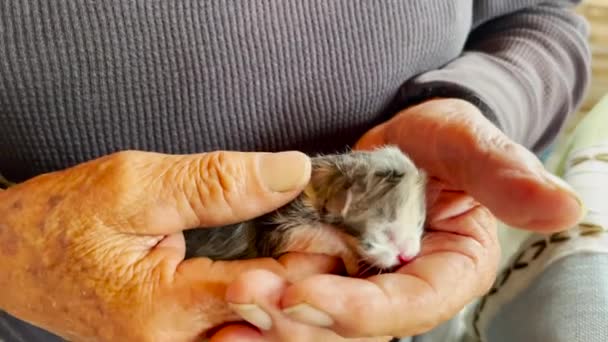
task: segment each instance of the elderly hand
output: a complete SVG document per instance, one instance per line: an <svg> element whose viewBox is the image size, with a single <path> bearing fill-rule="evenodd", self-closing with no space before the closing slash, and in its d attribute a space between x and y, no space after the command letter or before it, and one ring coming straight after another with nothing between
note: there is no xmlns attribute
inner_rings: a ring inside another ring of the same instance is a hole
<svg viewBox="0 0 608 342"><path fill-rule="evenodd" d="M226 322L241 320L230 309L224 300L226 287L248 269L265 269L292 281L309 274L330 272L336 265L329 259L314 256L289 255L278 261L268 259L228 262L214 262L201 258L184 260L185 248L182 231L187 228L223 225L252 218L273 210L293 199L303 189L310 176L310 160L301 153L291 152L284 154L221 152L181 156L129 151L114 154L58 172L42 175L0 193L0 307L9 313L71 340L88 341L192 341L198 339L209 329Z"/></svg>
<svg viewBox="0 0 608 342"><path fill-rule="evenodd" d="M410 156L418 166L447 186L464 191L489 209L497 217L506 223L519 228L542 232L554 232L569 228L580 220L584 213L582 203L577 194L563 181L545 170L541 162L527 149L511 140L496 127L474 106L468 102L455 99L437 99L428 101L403 111L389 121L372 129L358 142L358 148L366 149L385 144L395 144Z"/></svg>
<svg viewBox="0 0 608 342"><path fill-rule="evenodd" d="M547 172L531 152L512 141L488 121L476 107L465 101L453 99L435 99L404 110L389 121L369 131L357 144L358 149L368 149L386 144L396 144L433 178L429 188L428 233L424 239L421 253L415 260L393 273L358 279L326 274L313 276L288 284L280 276L261 271L244 272L227 290L227 300L248 309L241 316L262 330L242 326L226 328L234 336L249 336L242 341L286 340L292 329L290 341L299 336L329 336L331 331L336 341L344 337L411 336L423 333L452 317L474 298L483 294L490 288L497 270L500 252L494 215L510 225L542 232L551 232L567 228L577 223L584 213L580 200L566 184ZM263 289L282 282L280 294L270 293ZM256 286L245 286L256 280ZM308 330L298 324L306 324Z"/></svg>

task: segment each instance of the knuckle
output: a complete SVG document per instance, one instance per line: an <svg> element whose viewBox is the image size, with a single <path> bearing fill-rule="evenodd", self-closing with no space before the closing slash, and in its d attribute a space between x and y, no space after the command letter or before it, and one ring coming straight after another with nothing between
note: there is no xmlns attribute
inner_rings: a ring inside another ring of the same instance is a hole
<svg viewBox="0 0 608 342"><path fill-rule="evenodd" d="M84 182L82 192L93 194L90 199L95 202L92 207L98 207L101 202L108 209L113 211L112 215L122 216L117 211L125 213L143 204L144 195L144 189L150 185L149 178L153 173L150 167L153 166L153 160L148 153L130 150L126 150L113 153L95 162L90 173L86 174L89 179ZM84 189L87 187L91 189Z"/></svg>
<svg viewBox="0 0 608 342"><path fill-rule="evenodd" d="M146 160L147 153L130 150L126 150L113 153L97 167L100 171L110 177L114 177L116 179L121 180L127 177L132 177L145 166L147 165Z"/></svg>
<svg viewBox="0 0 608 342"><path fill-rule="evenodd" d="M203 181L202 184L209 191L211 195L215 195L227 197L238 189L238 180L242 178L241 169L238 164L232 161L229 157L226 152L221 151L208 154L205 158L203 158L198 166Z"/></svg>
<svg viewBox="0 0 608 342"><path fill-rule="evenodd" d="M121 150L110 154L111 159L114 161L129 161L135 159L139 154L140 156L141 152L134 150Z"/></svg>
<svg viewBox="0 0 608 342"><path fill-rule="evenodd" d="M501 134L492 134L487 137L487 145L491 146L497 151L503 154L508 155L517 155L521 153L520 151L521 147L511 140L505 136Z"/></svg>
<svg viewBox="0 0 608 342"><path fill-rule="evenodd" d="M471 217L470 215L473 224L470 225L471 229L471 237L489 254L498 247L496 239L497 233L497 219L491 214L487 208L480 205L473 210Z"/></svg>
<svg viewBox="0 0 608 342"><path fill-rule="evenodd" d="M113 179L118 184L126 182L135 176L134 174L138 168L137 164L141 161L141 157L137 151L120 151L112 154L98 166L98 169L105 178Z"/></svg>
<svg viewBox="0 0 608 342"><path fill-rule="evenodd" d="M234 161L227 152L221 151L209 153L191 168L191 172L195 175L194 179L198 179L196 188L202 204L221 203L230 205L235 199L243 187L243 182L245 178L244 166L240 163Z"/></svg>

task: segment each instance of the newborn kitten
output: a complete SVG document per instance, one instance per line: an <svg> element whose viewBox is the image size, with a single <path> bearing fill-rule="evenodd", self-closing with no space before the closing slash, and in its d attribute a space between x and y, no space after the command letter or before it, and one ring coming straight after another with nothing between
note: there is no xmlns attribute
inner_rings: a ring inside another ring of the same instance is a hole
<svg viewBox="0 0 608 342"><path fill-rule="evenodd" d="M419 253L426 215L425 197L426 175L414 165L412 161L396 147L388 146L372 151L354 151L344 154L324 155L312 157L312 173L310 182L303 192L292 202L275 211L250 221L224 227L195 229L184 232L186 240L186 257L207 257L214 260L228 260L264 257L277 257L288 251L322 253L342 257L349 274L358 273L361 262L381 270L389 269L407 262Z"/></svg>

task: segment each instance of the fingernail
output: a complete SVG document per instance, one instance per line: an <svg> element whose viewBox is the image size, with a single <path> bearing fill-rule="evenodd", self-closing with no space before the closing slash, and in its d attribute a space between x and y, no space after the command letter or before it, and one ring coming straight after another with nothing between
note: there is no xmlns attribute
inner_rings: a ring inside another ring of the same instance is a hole
<svg viewBox="0 0 608 342"><path fill-rule="evenodd" d="M322 327L331 327L334 323L333 319L327 314L316 309L307 304L299 304L285 309L284 308L283 312L290 317L300 322L315 326Z"/></svg>
<svg viewBox="0 0 608 342"><path fill-rule="evenodd" d="M581 210L580 215L577 221L577 224L584 220L588 213L588 209L584 203L579 198L579 203L581 206Z"/></svg>
<svg viewBox="0 0 608 342"><path fill-rule="evenodd" d="M579 195L569 184L559 177L549 172L545 172L545 177L550 184L571 194L576 200L579 204L581 212L580 217L581 221L585 217L587 213L587 209L583 201Z"/></svg>
<svg viewBox="0 0 608 342"><path fill-rule="evenodd" d="M254 304L236 304L228 303L229 307L234 311L242 318L253 325L263 330L269 330L272 326L272 321L270 316L258 306Z"/></svg>
<svg viewBox="0 0 608 342"><path fill-rule="evenodd" d="M274 153L265 154L261 157L260 166L260 172L263 182L267 185L270 190L277 192L288 192L304 186L308 182L311 171L311 167L310 158L301 152L293 151L288 152Z"/></svg>

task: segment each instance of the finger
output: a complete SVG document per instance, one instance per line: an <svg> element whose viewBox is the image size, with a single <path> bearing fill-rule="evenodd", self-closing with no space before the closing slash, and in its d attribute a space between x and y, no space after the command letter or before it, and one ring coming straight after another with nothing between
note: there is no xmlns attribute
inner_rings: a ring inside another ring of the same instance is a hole
<svg viewBox="0 0 608 342"><path fill-rule="evenodd" d="M185 242L183 233L179 232L161 238L161 240L154 246L148 250L146 260L148 267L155 267L158 271L159 275L164 279L171 279L180 262L182 262L185 256Z"/></svg>
<svg viewBox="0 0 608 342"><path fill-rule="evenodd" d="M298 253L288 253L279 258L279 262L285 267L289 275L283 277L276 273L260 270L255 270L241 273L229 286L226 292L226 300L230 305L232 310L239 314L241 318L261 329L268 330L274 329L270 335L275 337L271 340L284 340L279 336L292 335L288 340L293 340L294 330L293 323L288 321L280 311L279 304L281 294L288 283L286 279L297 281L311 275L340 271L344 273L344 267L338 258L321 255ZM303 327L308 331L298 333L298 339L304 341L311 340L309 328ZM325 336L332 332L324 332Z"/></svg>
<svg viewBox="0 0 608 342"><path fill-rule="evenodd" d="M185 281L191 284L210 282L226 286L233 282L236 278L245 272L252 270L266 270L271 272L290 281L303 279L312 275L340 272L342 269L340 259L323 255L299 253L287 253L277 260L270 258L261 258L233 261L215 261L205 258L194 258L186 260L180 263L177 273L183 277Z"/></svg>
<svg viewBox="0 0 608 342"><path fill-rule="evenodd" d="M233 324L228 326L221 329L210 338L208 342L267 342L267 341L260 332L256 329L250 326L243 324Z"/></svg>
<svg viewBox="0 0 608 342"><path fill-rule="evenodd" d="M348 342L344 339L331 330L307 325L291 320L280 311L279 304L280 298L288 283L282 278L273 273L262 271L251 271L241 275L227 291L226 300L231 303L231 307L240 314L242 318L261 329L264 337L271 341L321 341ZM372 342L387 341L387 338L376 338L367 340L354 340L351 342Z"/></svg>
<svg viewBox="0 0 608 342"><path fill-rule="evenodd" d="M312 337L321 329L314 327L306 329L302 324L291 322L285 319L280 312L279 307L280 298L288 283L284 278L273 273L261 270L244 273L236 279L234 283L229 287L226 293L226 300L230 303L230 307L243 319L262 330L264 336L273 341L293 340L294 341L307 341L320 340Z"/></svg>
<svg viewBox="0 0 608 342"><path fill-rule="evenodd" d="M474 281L478 282L478 288L480 295L488 290L495 278L501 251L498 236L496 219L487 208L477 205L473 202L468 202L458 197L470 197L463 194L456 196L451 193L440 201L447 211L454 213L452 216L441 215L443 219L436 217L430 223L429 227L431 233L426 235L420 255L433 255L439 252L455 252L470 259L475 266L475 270L478 276ZM470 208L462 213L457 210L463 208L463 203Z"/></svg>
<svg viewBox="0 0 608 342"><path fill-rule="evenodd" d="M170 234L187 228L220 226L243 221L262 215L285 204L297 196L309 180L311 169L309 157L299 152L269 153L254 153L219 151L192 155L172 155L138 152L124 152L107 159L107 163L119 164L104 167L108 169L119 169L115 177L123 180L113 192L125 194L119 198L120 208L130 224L138 233L153 234ZM121 188L126 182L128 189Z"/></svg>
<svg viewBox="0 0 608 342"><path fill-rule="evenodd" d="M445 220L449 218L456 217L469 211L476 206L480 204L472 198L461 191L442 191L436 195L436 199L432 206L428 210L427 216L428 216L427 222L432 223Z"/></svg>
<svg viewBox="0 0 608 342"><path fill-rule="evenodd" d="M209 339L209 342L275 342L266 338L256 329L250 326L243 324L234 324L221 329ZM362 338L364 339L350 339L346 340L334 335L334 341L353 342L388 342L392 340L392 337ZM280 339L277 341L293 341L294 339L295 332L286 338L288 339ZM322 340L317 339L307 341L318 341L331 342L328 339Z"/></svg>
<svg viewBox="0 0 608 342"><path fill-rule="evenodd" d="M458 233L440 232L430 234L432 241L424 244L421 256L395 273L382 275L366 279L354 279L330 275L312 276L294 284L286 289L281 305L293 319L316 326L328 327L342 335L351 337L384 335L411 336L425 332L451 317L474 298L489 288L497 266L499 250L496 246L496 228L489 212L482 207L475 207L469 213L441 222L452 227L458 227ZM477 240L477 236L486 236L486 238Z"/></svg>
<svg viewBox="0 0 608 342"><path fill-rule="evenodd" d="M393 119L384 132L386 141L399 141L402 149L407 152L418 165L428 170L432 174L466 191L495 214L498 218L511 225L534 230L549 231L566 229L577 223L584 213L580 199L570 187L546 171L540 161L527 149L509 139L496 127L474 106L468 102L455 100L440 100L430 102L408 109Z"/></svg>
<svg viewBox="0 0 608 342"><path fill-rule="evenodd" d="M385 123L380 125L376 126L367 132L358 140L354 146L354 150L372 150L387 144L387 137L385 133L388 123Z"/></svg>
<svg viewBox="0 0 608 342"><path fill-rule="evenodd" d="M278 307L281 295L288 283L284 278L274 273L262 270L255 270L240 274L226 291L226 300L231 306L241 317L260 329L267 330L271 330L273 323L270 314L272 306Z"/></svg>
<svg viewBox="0 0 608 342"><path fill-rule="evenodd" d="M265 270L286 281L290 281L294 279L303 279L310 275L327 273L336 269L337 260L318 255L307 256L303 254L287 254L279 260L266 258L232 261L214 261L204 258L194 258L183 261L179 260L178 265L174 265L170 258L156 258L166 267L156 267L156 274L161 277L160 283L167 287L172 300L192 311L192 316L201 324L200 329L205 330L223 323L241 320L225 302L225 292L237 278L249 271Z"/></svg>
<svg viewBox="0 0 608 342"><path fill-rule="evenodd" d="M334 274L346 274L346 270L344 264L340 258L324 255L292 252L281 256L278 260L288 272L290 281L297 281L312 275L329 273Z"/></svg>

